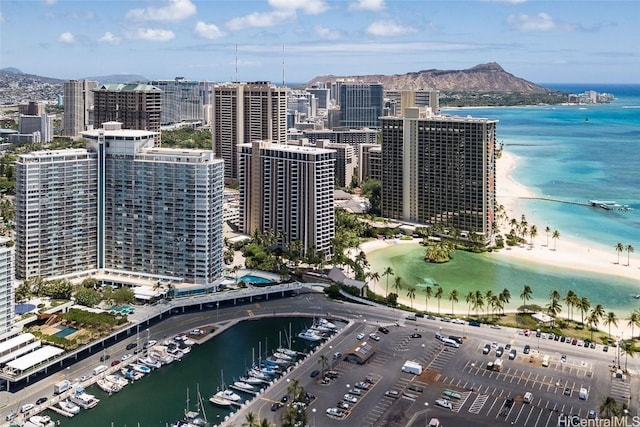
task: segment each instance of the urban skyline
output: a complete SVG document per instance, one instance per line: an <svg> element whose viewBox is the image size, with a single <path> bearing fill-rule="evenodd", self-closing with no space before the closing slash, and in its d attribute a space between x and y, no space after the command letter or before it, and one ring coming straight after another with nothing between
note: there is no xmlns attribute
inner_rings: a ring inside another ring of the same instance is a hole
<svg viewBox="0 0 640 427"><path fill-rule="evenodd" d="M306 82L319 75L399 74L427 69L465 69L480 63L496 61L510 72L533 82L638 83L637 69L640 65L635 24L640 19L640 5L632 1L600 1L558 2L530 0L472 0L455 2L455 14L451 2L439 1L428 2L379 0L335 1L316 0L300 1L270 0L234 2L222 1L172 0L101 2L78 2L66 0L48 0L33 2L3 1L0 17L2 42L0 49L1 67L15 67L29 73L67 79L122 73L140 74L150 79L169 79L179 75L193 80L240 81Z"/></svg>

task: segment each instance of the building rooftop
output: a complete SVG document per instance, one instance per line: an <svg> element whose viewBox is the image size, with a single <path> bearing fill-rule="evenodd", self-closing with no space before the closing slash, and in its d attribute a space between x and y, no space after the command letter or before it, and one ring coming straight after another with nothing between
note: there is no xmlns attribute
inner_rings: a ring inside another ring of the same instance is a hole
<svg viewBox="0 0 640 427"><path fill-rule="evenodd" d="M115 84L103 84L98 87L93 91L111 91L134 92L162 92L162 90L155 86L147 84L139 84L135 83L127 84L117 83Z"/></svg>

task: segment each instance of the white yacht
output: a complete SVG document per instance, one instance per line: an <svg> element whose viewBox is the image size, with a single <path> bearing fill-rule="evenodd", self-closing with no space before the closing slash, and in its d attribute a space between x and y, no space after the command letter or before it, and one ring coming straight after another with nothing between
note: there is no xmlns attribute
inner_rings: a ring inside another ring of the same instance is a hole
<svg viewBox="0 0 640 427"><path fill-rule="evenodd" d="M294 358L298 356L298 352L297 352L294 350L289 349L280 347L280 348L277 349L276 352L285 354L293 358Z"/></svg>
<svg viewBox="0 0 640 427"><path fill-rule="evenodd" d="M214 395L232 402L233 403L238 403L238 404L242 401L242 397L236 393L230 390L226 389L227 390L220 391L218 392Z"/></svg>
<svg viewBox="0 0 640 427"><path fill-rule="evenodd" d="M141 363L152 368L159 369L162 365L163 364L159 361L150 356L146 356L148 357L141 357L137 360Z"/></svg>
<svg viewBox="0 0 640 427"><path fill-rule="evenodd" d="M318 333L317 331L310 329L305 329L297 335L300 338L305 340L314 342L319 341L323 339L323 336Z"/></svg>
<svg viewBox="0 0 640 427"><path fill-rule="evenodd" d="M119 392L121 390L121 386L119 386L119 385L109 381L104 378L100 378L102 379L97 380L96 385L102 390L106 393L110 394Z"/></svg>
<svg viewBox="0 0 640 427"><path fill-rule="evenodd" d="M109 374L111 375L106 375L104 379L119 386L121 388L129 384L129 381L125 378L119 375L115 374Z"/></svg>
<svg viewBox="0 0 640 427"><path fill-rule="evenodd" d="M77 405L73 403L68 400L63 400L59 402L59 407L64 411L70 414L74 415L80 412L81 408Z"/></svg>
<svg viewBox="0 0 640 427"><path fill-rule="evenodd" d="M33 426L40 427L55 427L55 422L48 416L44 415L35 415L31 417L30 417L28 421L24 426L27 427Z"/></svg>
<svg viewBox="0 0 640 427"><path fill-rule="evenodd" d="M96 406L101 401L93 395L87 393L83 391L78 391L70 397L70 401L75 404L79 406L83 409L90 409Z"/></svg>
<svg viewBox="0 0 640 427"><path fill-rule="evenodd" d="M250 384L246 383L242 381L235 381L233 385L238 389L253 392L255 391L254 386Z"/></svg>

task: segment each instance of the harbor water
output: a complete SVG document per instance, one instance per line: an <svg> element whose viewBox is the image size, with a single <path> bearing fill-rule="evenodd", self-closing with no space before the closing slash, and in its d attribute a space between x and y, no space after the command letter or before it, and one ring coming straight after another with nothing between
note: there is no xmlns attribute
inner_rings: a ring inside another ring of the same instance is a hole
<svg viewBox="0 0 640 427"><path fill-rule="evenodd" d="M227 386L242 376L251 365L253 356L257 359L260 349L264 355L269 355L280 346L286 347L290 329L292 333L291 348L297 351L308 352L312 345L295 337L303 329L312 325L313 318L294 318L274 317L243 321L200 345L194 345L190 353L181 360L155 370L138 381L128 385L119 392L110 396L94 385L88 388L87 392L94 395L101 400L97 407L82 412L70 419L51 411L45 413L62 426L129 427L167 426L184 415L188 393L190 397L190 410L197 410L197 390L201 394L207 418L212 425L220 424L234 409L216 407L208 399L220 389L224 382ZM237 392L249 400L253 396Z"/></svg>

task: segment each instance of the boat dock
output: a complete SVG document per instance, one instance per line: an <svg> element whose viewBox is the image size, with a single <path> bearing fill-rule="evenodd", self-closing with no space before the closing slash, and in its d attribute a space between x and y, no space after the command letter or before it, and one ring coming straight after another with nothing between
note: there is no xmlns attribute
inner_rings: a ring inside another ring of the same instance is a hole
<svg viewBox="0 0 640 427"><path fill-rule="evenodd" d="M633 209L627 205L620 204L615 201L609 200L590 200L586 202L569 200L554 198L548 196L546 197L520 197L521 199L532 200L550 201L553 202L569 204L592 207L596 207L601 208L607 210L615 210L628 211Z"/></svg>
<svg viewBox="0 0 640 427"><path fill-rule="evenodd" d="M70 418L74 416L74 414L66 411L55 405L52 405L46 408L49 410L51 410L55 412L68 418Z"/></svg>

